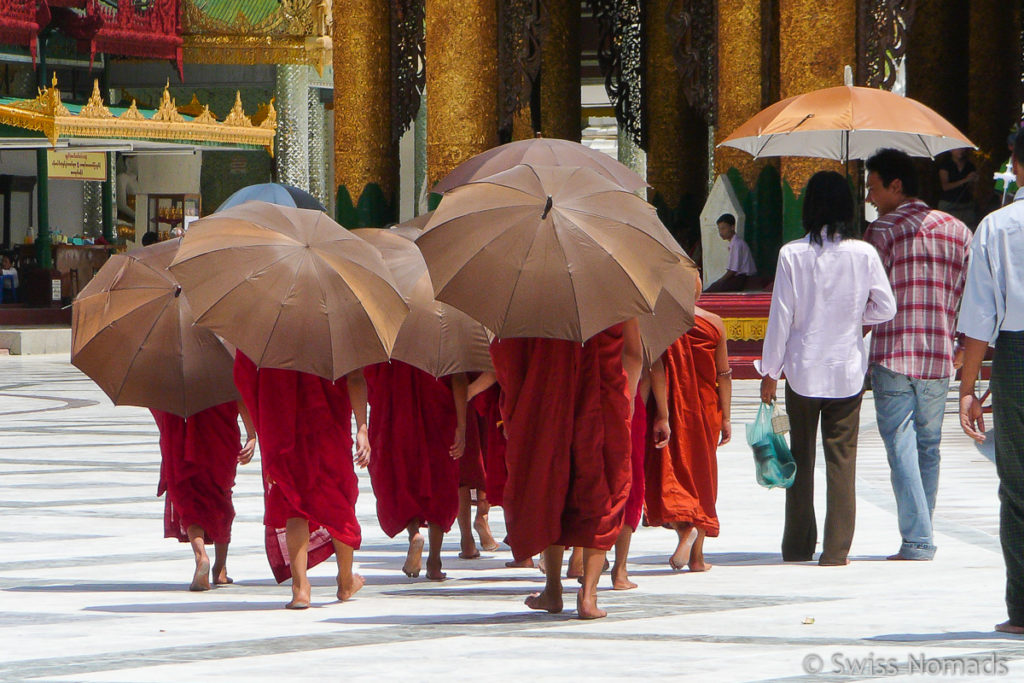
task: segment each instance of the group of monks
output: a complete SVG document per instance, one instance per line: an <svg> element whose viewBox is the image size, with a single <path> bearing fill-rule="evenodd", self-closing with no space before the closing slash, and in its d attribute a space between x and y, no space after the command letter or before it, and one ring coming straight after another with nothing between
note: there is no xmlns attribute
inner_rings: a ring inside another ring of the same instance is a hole
<svg viewBox="0 0 1024 683"><path fill-rule="evenodd" d="M426 535L426 579L442 581L442 539L458 519L461 536L460 559L479 558L474 531L486 552L498 549L487 518L490 506L502 506L513 567L532 567L537 554L547 579L544 590L525 599L528 607L553 613L563 610L561 571L565 549L572 547L567 576L580 579L576 612L584 620L606 616L597 605L597 583L607 566L606 552L614 547L613 589L633 589L626 564L631 535L642 524L672 528L679 538L668 562L675 570L707 571L702 540L718 535L716 448L730 439L731 376L721 319L698 308L694 327L652 362L645 363L637 320L620 323L583 342L534 338L496 339L490 346L494 372L436 378L399 360L370 366L333 381L291 370L258 367L241 352L235 354L234 379L242 401L209 408L186 419L155 411L163 459L159 492L166 491L165 536L191 543L196 562L191 591L227 583L226 557L234 511L230 499L237 465L249 463L258 437L264 482L266 554L276 581L292 580L291 610L308 608L312 594L306 570L334 554L338 565L337 599L345 602L365 583L353 570L353 553L360 547L361 531L355 512L358 484L355 466L368 467L380 526L392 538L405 531L409 548L403 570L408 577L420 576ZM211 541L217 550L212 567L204 547ZM240 450L239 414L247 430Z"/></svg>

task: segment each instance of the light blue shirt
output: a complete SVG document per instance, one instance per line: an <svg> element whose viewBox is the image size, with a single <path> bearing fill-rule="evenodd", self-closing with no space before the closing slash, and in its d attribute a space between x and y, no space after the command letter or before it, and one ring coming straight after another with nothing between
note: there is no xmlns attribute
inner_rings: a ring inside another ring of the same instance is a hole
<svg viewBox="0 0 1024 683"><path fill-rule="evenodd" d="M1017 190L1012 203L987 215L980 224L971 244L967 279L957 329L969 337L994 343L1000 331L1024 331L1024 200L1024 188Z"/></svg>

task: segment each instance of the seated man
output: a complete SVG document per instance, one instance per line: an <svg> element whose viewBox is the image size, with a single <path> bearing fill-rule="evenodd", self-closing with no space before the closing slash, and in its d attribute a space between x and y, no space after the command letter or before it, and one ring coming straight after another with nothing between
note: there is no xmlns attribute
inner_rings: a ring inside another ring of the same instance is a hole
<svg viewBox="0 0 1024 683"><path fill-rule="evenodd" d="M11 259L8 255L4 254L0 260L0 275L3 275L0 279L0 286L4 290L0 294L0 301L16 298L17 292L19 286L18 271L13 265Z"/></svg>
<svg viewBox="0 0 1024 683"><path fill-rule="evenodd" d="M720 292L741 291L745 288L748 277L757 274L749 246L736 233L736 221L734 215L726 213L718 218L717 223L719 234L723 240L729 243L729 256L726 273L707 288L705 292Z"/></svg>

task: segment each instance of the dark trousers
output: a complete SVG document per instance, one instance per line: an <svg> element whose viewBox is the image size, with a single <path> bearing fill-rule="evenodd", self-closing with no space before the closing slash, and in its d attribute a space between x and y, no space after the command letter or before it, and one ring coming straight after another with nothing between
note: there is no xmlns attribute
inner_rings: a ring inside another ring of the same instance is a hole
<svg viewBox="0 0 1024 683"><path fill-rule="evenodd" d="M812 559L817 539L817 528L814 507L814 469L818 423L820 418L826 470L827 500L823 547L819 562L826 564L841 564L845 562L853 539L856 507L855 490L855 464L862 393L844 399L810 398L799 395L787 385L785 397L791 428L791 448L797 467L796 476L792 486L786 492L785 526L782 543L782 553L784 561L806 561Z"/></svg>
<svg viewBox="0 0 1024 683"><path fill-rule="evenodd" d="M997 472L999 479L1000 519L1000 537L1007 573L1006 600L1009 619L1013 625L1024 626L1024 332L1001 332L997 340L993 362L991 383Z"/></svg>

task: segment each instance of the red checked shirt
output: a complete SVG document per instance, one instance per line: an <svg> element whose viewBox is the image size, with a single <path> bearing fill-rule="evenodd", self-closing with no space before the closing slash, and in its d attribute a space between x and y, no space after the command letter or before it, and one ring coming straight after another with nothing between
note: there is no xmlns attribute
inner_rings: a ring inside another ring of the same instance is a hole
<svg viewBox="0 0 1024 683"><path fill-rule="evenodd" d="M938 379L953 376L953 343L956 327L956 317L965 284L969 246L973 235L962 222L949 214L932 209L919 199L910 199L872 223L865 234L865 240L877 248L896 297L897 313L893 320L874 326L869 361L883 366L893 372L920 379Z"/></svg>

